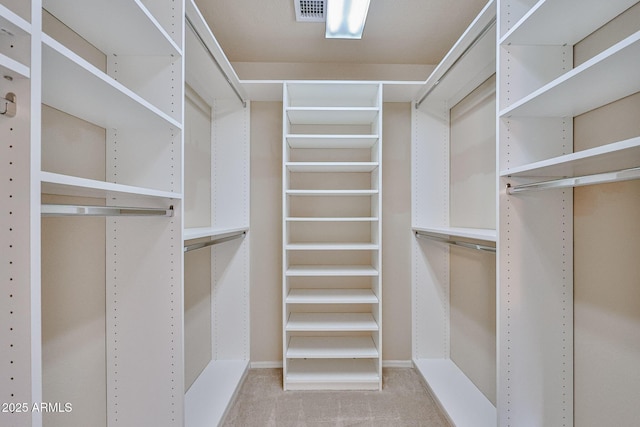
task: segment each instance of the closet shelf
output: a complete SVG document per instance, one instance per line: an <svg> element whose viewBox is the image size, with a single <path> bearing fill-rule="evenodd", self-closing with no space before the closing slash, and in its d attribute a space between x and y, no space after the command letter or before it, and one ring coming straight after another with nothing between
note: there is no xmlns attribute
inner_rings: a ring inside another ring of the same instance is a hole
<svg viewBox="0 0 640 427"><path fill-rule="evenodd" d="M638 0L611 0L606 2L599 0L541 0L536 4L500 39L500 44L505 45L513 44L520 45L573 45L633 5Z"/></svg>
<svg viewBox="0 0 640 427"><path fill-rule="evenodd" d="M374 342L371 337L300 337L296 336L291 338L287 350L286 357L293 359L325 359L330 358L335 359L350 358L354 359L371 358L377 358L379 354Z"/></svg>
<svg viewBox="0 0 640 427"><path fill-rule="evenodd" d="M21 37L30 35L32 27L30 23L5 6L0 4L0 26L5 34L2 36L9 36L8 32L15 37Z"/></svg>
<svg viewBox="0 0 640 427"><path fill-rule="evenodd" d="M286 276L293 277L295 276L300 277L307 276L311 277L320 276L337 276L341 277L352 276L378 276L379 274L378 270L371 266L367 265L292 265L285 272Z"/></svg>
<svg viewBox="0 0 640 427"><path fill-rule="evenodd" d="M345 106L354 107L375 107L378 103L379 88L377 83L363 82L355 82L351 81L345 82L307 81L301 84L292 82L287 85L288 105L292 107L320 107L318 106L331 107Z"/></svg>
<svg viewBox="0 0 640 427"><path fill-rule="evenodd" d="M285 299L287 304L374 304L380 302L371 289L291 289Z"/></svg>
<svg viewBox="0 0 640 427"><path fill-rule="evenodd" d="M27 66L15 60L0 53L0 73L4 76L9 77L13 79L28 78L30 77L30 68Z"/></svg>
<svg viewBox="0 0 640 427"><path fill-rule="evenodd" d="M158 128L170 130L180 130L182 127L180 123L83 59L47 35L43 34L43 66L42 99L43 103L104 128Z"/></svg>
<svg viewBox="0 0 640 427"><path fill-rule="evenodd" d="M43 194L50 194L74 196L104 198L109 199L118 196L134 197L151 198L174 199L178 200L183 198L181 194L172 192L112 183L41 171L40 175L42 186L41 190Z"/></svg>
<svg viewBox="0 0 640 427"><path fill-rule="evenodd" d="M429 388L455 426L493 427L497 426L497 412L495 407L473 383L456 365L451 359L417 359L413 363L425 379Z"/></svg>
<svg viewBox="0 0 640 427"><path fill-rule="evenodd" d="M623 40L515 103L500 112L500 117L574 117L634 93L640 91L640 79L636 78L640 70L640 31L637 32Z"/></svg>
<svg viewBox="0 0 640 427"><path fill-rule="evenodd" d="M621 170L640 166L640 136L630 139L609 144L521 166L512 168L502 171L500 175L504 177L573 177Z"/></svg>
<svg viewBox="0 0 640 427"><path fill-rule="evenodd" d="M374 222L380 220L376 217L286 217L285 220L289 222Z"/></svg>
<svg viewBox="0 0 640 427"><path fill-rule="evenodd" d="M290 196L366 196L377 195L380 191L373 189L363 189L359 190L287 190L286 194Z"/></svg>
<svg viewBox="0 0 640 427"><path fill-rule="evenodd" d="M285 165L289 171L294 172L370 172L378 168L378 162L287 162Z"/></svg>
<svg viewBox="0 0 640 427"><path fill-rule="evenodd" d="M350 149L371 148L379 139L379 135L347 135L291 134L287 134L286 139L290 148L299 149Z"/></svg>
<svg viewBox="0 0 640 427"><path fill-rule="evenodd" d="M187 228L184 230L183 237L185 241L190 240L209 237L210 238L223 238L230 235L249 231L249 226L243 227L223 229L209 227Z"/></svg>
<svg viewBox="0 0 640 427"><path fill-rule="evenodd" d="M101 0L69 0L65 1L49 0L43 0L43 8L99 49L106 54L129 55L164 55L181 56L181 50L174 40L167 33L141 0L126 1L120 0L106 2Z"/></svg>
<svg viewBox="0 0 640 427"><path fill-rule="evenodd" d="M291 359L289 363L286 375L287 389L292 390L317 390L321 389L330 390L378 390L380 379L377 367L374 359Z"/></svg>
<svg viewBox="0 0 640 427"><path fill-rule="evenodd" d="M378 331L379 327L371 313L299 313L295 312L290 314L286 326L286 332L301 331L305 331L309 332L314 331L324 332L351 331Z"/></svg>
<svg viewBox="0 0 640 427"><path fill-rule="evenodd" d="M321 124L344 125L364 124L371 125L376 119L380 109L375 107L291 107L286 110L287 116L291 124Z"/></svg>
<svg viewBox="0 0 640 427"><path fill-rule="evenodd" d="M446 238L454 237L478 240L495 243L497 238L497 233L495 229L468 228L456 227L412 227L413 232L422 232Z"/></svg>
<svg viewBox="0 0 640 427"><path fill-rule="evenodd" d="M353 250L378 250L380 245L373 243L288 243L285 248L287 250L295 250L304 251L319 250L323 251L328 250L342 251Z"/></svg>

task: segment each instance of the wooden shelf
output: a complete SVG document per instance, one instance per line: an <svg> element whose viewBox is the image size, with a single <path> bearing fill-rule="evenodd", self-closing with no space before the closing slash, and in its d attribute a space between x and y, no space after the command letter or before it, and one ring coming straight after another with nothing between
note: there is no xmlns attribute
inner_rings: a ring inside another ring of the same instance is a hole
<svg viewBox="0 0 640 427"><path fill-rule="evenodd" d="M447 414L453 425L460 427L495 427L497 423L497 415L496 408L460 369L449 359L420 359L413 362L415 366L425 380L433 395Z"/></svg>
<svg viewBox="0 0 640 427"><path fill-rule="evenodd" d="M378 331L379 327L371 313L299 313L297 312L290 315L286 325L286 332L299 331L307 331L305 332L317 331L334 332L343 331L347 332L352 331Z"/></svg>
<svg viewBox="0 0 640 427"><path fill-rule="evenodd" d="M286 110L287 116L291 124L321 124L344 125L372 124L376 119L379 113L379 108L375 107L355 107L351 108L345 107L291 107Z"/></svg>
<svg viewBox="0 0 640 427"><path fill-rule="evenodd" d="M289 365L285 379L288 390L378 390L380 386L380 376L374 359L291 359Z"/></svg>
<svg viewBox="0 0 640 427"><path fill-rule="evenodd" d="M574 117L634 93L640 91L640 79L636 78L640 70L640 30L589 60L499 112L501 117Z"/></svg>
<svg viewBox="0 0 640 427"><path fill-rule="evenodd" d="M285 300L286 304L374 304L380 301L371 289L291 289Z"/></svg>
<svg viewBox="0 0 640 427"><path fill-rule="evenodd" d="M181 124L121 84L105 74L50 37L43 34L43 63L42 102L48 105L89 122L105 128L159 128L181 130Z"/></svg>
<svg viewBox="0 0 640 427"><path fill-rule="evenodd" d="M380 192L377 190L373 190L367 189L365 190L287 190L286 194L290 196L367 196L376 195Z"/></svg>
<svg viewBox="0 0 640 427"><path fill-rule="evenodd" d="M466 228L458 227L439 227L412 227L413 231L421 231L427 233L436 235L447 238L448 237L455 237L486 241L489 242L496 242L497 234L495 229Z"/></svg>
<svg viewBox="0 0 640 427"><path fill-rule="evenodd" d="M621 170L640 166L640 137L630 139L609 144L525 165L508 169L501 172L501 176L526 177L547 177L551 178L580 176Z"/></svg>
<svg viewBox="0 0 640 427"><path fill-rule="evenodd" d="M224 229L218 229L209 227L189 228L185 229L183 237L185 241L190 240L202 238L222 238L227 236L233 234L240 232L245 232L249 230L248 226L243 227Z"/></svg>
<svg viewBox="0 0 640 427"><path fill-rule="evenodd" d="M219 360L210 362L185 394L185 427L199 427L207 425L218 425L222 420L246 374L249 364L249 360Z"/></svg>
<svg viewBox="0 0 640 427"><path fill-rule="evenodd" d="M286 217L285 220L289 222L374 222L380 219L376 217Z"/></svg>
<svg viewBox="0 0 640 427"><path fill-rule="evenodd" d="M168 34L140 0L132 1L124 1L120 0L106 2L99 0L71 0L67 1L43 0L43 8L99 49L106 54L129 55L168 55L181 56L181 49Z"/></svg>
<svg viewBox="0 0 640 427"><path fill-rule="evenodd" d="M286 276L295 277L308 276L312 277L317 276L336 276L340 277L351 276L378 276L379 272L372 266L360 265L295 265L290 267L285 271Z"/></svg>
<svg viewBox="0 0 640 427"><path fill-rule="evenodd" d="M171 192L147 188L112 183L47 172L42 171L40 174L42 185L41 193L46 194L51 194L71 196L89 197L104 198L108 199L117 196L152 198L173 199L179 200L182 199L182 194Z"/></svg>
<svg viewBox="0 0 640 427"><path fill-rule="evenodd" d="M287 169L292 172L325 172L329 173L336 172L334 173L343 172L371 172L378 168L378 162L287 162L286 165Z"/></svg>
<svg viewBox="0 0 640 427"><path fill-rule="evenodd" d="M378 135L318 135L310 134L306 135L300 134L290 134L285 136L290 148L297 149L352 149L371 148L379 139Z"/></svg>
<svg viewBox="0 0 640 427"><path fill-rule="evenodd" d="M500 44L505 45L511 44L522 45L574 45L600 27L633 5L638 0L612 0L604 2L600 0L541 0L536 4L500 39Z"/></svg>
<svg viewBox="0 0 640 427"><path fill-rule="evenodd" d="M290 243L285 246L285 250L298 250L302 251L319 250L334 250L338 251L345 250L379 250L379 244L369 243Z"/></svg>
<svg viewBox="0 0 640 427"><path fill-rule="evenodd" d="M348 358L358 359L367 358L376 358L380 355L371 337L298 337L291 337L287 350L286 357L291 359L295 358L300 359L304 358L313 359L324 359L331 358L335 359Z"/></svg>

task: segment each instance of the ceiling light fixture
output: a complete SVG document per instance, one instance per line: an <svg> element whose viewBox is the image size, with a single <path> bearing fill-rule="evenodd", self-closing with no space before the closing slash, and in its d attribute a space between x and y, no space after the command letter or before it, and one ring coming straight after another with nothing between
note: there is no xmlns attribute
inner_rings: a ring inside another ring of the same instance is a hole
<svg viewBox="0 0 640 427"><path fill-rule="evenodd" d="M327 6L326 29L325 38L331 38L354 39L361 39L368 11L370 0L327 0Z"/></svg>

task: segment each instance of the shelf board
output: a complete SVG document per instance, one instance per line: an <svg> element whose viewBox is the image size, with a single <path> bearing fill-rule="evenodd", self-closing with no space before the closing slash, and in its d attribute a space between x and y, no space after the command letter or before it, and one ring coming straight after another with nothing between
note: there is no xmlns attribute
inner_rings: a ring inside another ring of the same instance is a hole
<svg viewBox="0 0 640 427"><path fill-rule="evenodd" d="M181 50L153 16L141 0L114 0L106 2L102 0L83 0L69 1L43 0L43 8L99 49L106 54L129 55L170 55L181 56ZM130 42L135 39L135 43Z"/></svg>
<svg viewBox="0 0 640 427"><path fill-rule="evenodd" d="M511 44L522 45L574 45L637 2L637 0L541 0L500 39L500 44L505 45Z"/></svg>
<svg viewBox="0 0 640 427"><path fill-rule="evenodd" d="M9 9L5 5L0 4L0 28L7 31L14 36L19 37L30 35L32 27L30 23Z"/></svg>
<svg viewBox="0 0 640 427"><path fill-rule="evenodd" d="M30 77L30 68L27 66L15 60L0 53L0 72L3 76L7 76L13 79L28 78Z"/></svg>
<svg viewBox="0 0 640 427"><path fill-rule="evenodd" d="M220 360L211 361L191 386L185 393L185 427L200 427L218 425L224 416L245 376L249 366L249 360Z"/></svg>
<svg viewBox="0 0 640 427"><path fill-rule="evenodd" d="M349 337L301 337L297 336L290 339L287 349L286 357L292 359L299 359L303 358L314 359L323 359L332 358L336 359L349 358L357 359L368 358L379 358L379 353L372 338L367 336Z"/></svg>
<svg viewBox="0 0 640 427"><path fill-rule="evenodd" d="M495 26L477 41L476 45L470 50L466 50L481 33L496 18L496 1L489 1L475 19L464 32L427 79L415 99L420 100L429 92L424 104L432 103L440 108L444 102L449 109L456 104L488 78L496 72L496 59Z"/></svg>
<svg viewBox="0 0 640 427"><path fill-rule="evenodd" d="M47 172L42 171L40 175L42 185L41 192L44 194L50 194L72 196L104 198L109 199L118 196L151 198L174 199L178 200L183 198L181 194L167 191L112 183Z"/></svg>
<svg viewBox="0 0 640 427"><path fill-rule="evenodd" d="M295 124L329 124L338 125L343 124L347 125L366 124L371 124L376 121L379 111L379 107L291 107L286 109L286 113L290 123Z"/></svg>
<svg viewBox="0 0 640 427"><path fill-rule="evenodd" d="M290 314L286 327L286 332L301 331L336 332L343 331L347 332L362 331L378 331L379 327L371 313L310 313L296 312Z"/></svg>
<svg viewBox="0 0 640 427"><path fill-rule="evenodd" d="M48 105L89 122L105 128L164 128L177 130L181 129L181 124L169 116L62 45L43 33L43 67L42 102Z"/></svg>
<svg viewBox="0 0 640 427"><path fill-rule="evenodd" d="M380 220L376 217L287 217L284 219L288 222L374 222Z"/></svg>
<svg viewBox="0 0 640 427"><path fill-rule="evenodd" d="M311 277L320 276L335 276L339 277L352 276L378 276L379 274L378 270L371 266L367 265L295 265L290 267L285 271L286 276L295 277L307 276Z"/></svg>
<svg viewBox="0 0 640 427"><path fill-rule="evenodd" d="M370 172L378 168L379 164L378 162L286 162L287 169L292 172L365 172Z"/></svg>
<svg viewBox="0 0 640 427"><path fill-rule="evenodd" d="M378 298L371 289L291 289L285 300L286 304L375 304L379 302Z"/></svg>
<svg viewBox="0 0 640 427"><path fill-rule="evenodd" d="M640 91L640 81L637 77L640 70L640 30L601 53L508 107L499 112L501 117L574 117L634 93Z"/></svg>
<svg viewBox="0 0 640 427"><path fill-rule="evenodd" d="M346 82L308 81L301 83L292 82L287 83L288 105L295 107L320 106L331 107L346 106L357 107L373 107L377 105L380 85L378 83L345 81Z"/></svg>
<svg viewBox="0 0 640 427"><path fill-rule="evenodd" d="M290 196L369 196L378 194L380 192L377 190L369 189L363 190L286 190L286 194Z"/></svg>
<svg viewBox="0 0 640 427"><path fill-rule="evenodd" d="M374 359L293 359L288 362L285 379L285 389L290 390L379 390L381 385L381 378Z"/></svg>
<svg viewBox="0 0 640 427"><path fill-rule="evenodd" d="M609 144L525 165L501 171L501 176L526 177L546 177L550 178L567 177L572 177L616 171L640 166L640 136L630 139Z"/></svg>
<svg viewBox="0 0 640 427"><path fill-rule="evenodd" d="M497 412L495 407L462 371L449 359L416 359L413 363L426 382L432 393L454 426L461 427L495 427L497 423Z"/></svg>
<svg viewBox="0 0 640 427"><path fill-rule="evenodd" d="M285 250L322 250L320 251L329 250L337 250L335 251L344 250L379 250L379 244L369 243L290 243L285 246Z"/></svg>
<svg viewBox="0 0 640 427"><path fill-rule="evenodd" d="M185 241L190 240L202 238L223 238L228 235L235 234L239 232L245 232L249 230L248 226L244 227L230 228L223 229L210 227L188 228L184 229L183 237Z"/></svg>
<svg viewBox="0 0 640 427"><path fill-rule="evenodd" d="M437 235L444 238L453 237L481 240L495 243L497 239L497 233L495 229L468 228L458 227L430 226L432 227L412 227L412 231L420 231L431 234Z"/></svg>
<svg viewBox="0 0 640 427"><path fill-rule="evenodd" d="M294 134L290 134L285 136L290 148L297 149L352 149L371 148L379 139L379 135L336 135Z"/></svg>

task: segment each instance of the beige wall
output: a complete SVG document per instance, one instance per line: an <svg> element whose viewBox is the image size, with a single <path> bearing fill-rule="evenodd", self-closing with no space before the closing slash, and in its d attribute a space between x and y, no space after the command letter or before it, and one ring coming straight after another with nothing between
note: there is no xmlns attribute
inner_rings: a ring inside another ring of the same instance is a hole
<svg viewBox="0 0 640 427"><path fill-rule="evenodd" d="M282 362L282 117L282 102L251 102L251 329L251 361L256 365ZM409 103L385 103L383 114L383 281L383 359L407 361L411 359L411 315L410 238L410 168L411 116Z"/></svg>

